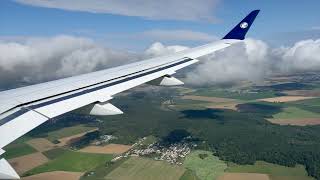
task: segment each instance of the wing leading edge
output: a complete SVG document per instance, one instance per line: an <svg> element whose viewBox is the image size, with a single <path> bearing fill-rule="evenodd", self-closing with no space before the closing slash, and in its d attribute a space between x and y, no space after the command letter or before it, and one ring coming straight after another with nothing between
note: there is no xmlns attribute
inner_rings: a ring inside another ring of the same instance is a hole
<svg viewBox="0 0 320 180"><path fill-rule="evenodd" d="M260 10L253 11L231 30L222 40L194 48L185 50L171 55L159 57L122 66L69 78L26 87L0 92L0 97L2 101L0 105L0 156L5 152L2 148L46 121L62 114L91 105L97 105L97 109L110 108L114 108L109 110L119 114L123 112L107 102L116 94L148 82L153 82L158 79L166 77L167 82L172 74L175 74L177 70L198 62L197 58L228 47L242 41ZM19 177L3 157L0 161L0 179L18 179ZM182 83L172 77L171 79L181 84ZM172 84L171 81L166 84Z"/></svg>

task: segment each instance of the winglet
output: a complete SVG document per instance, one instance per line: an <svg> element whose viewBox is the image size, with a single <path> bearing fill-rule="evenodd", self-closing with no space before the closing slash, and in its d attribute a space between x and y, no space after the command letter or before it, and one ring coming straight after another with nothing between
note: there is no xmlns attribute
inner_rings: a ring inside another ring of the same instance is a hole
<svg viewBox="0 0 320 180"><path fill-rule="evenodd" d="M261 10L254 10L249 14L238 24L222 39L236 39L241 40L245 39L245 36L248 31L253 23L253 22L260 11Z"/></svg>

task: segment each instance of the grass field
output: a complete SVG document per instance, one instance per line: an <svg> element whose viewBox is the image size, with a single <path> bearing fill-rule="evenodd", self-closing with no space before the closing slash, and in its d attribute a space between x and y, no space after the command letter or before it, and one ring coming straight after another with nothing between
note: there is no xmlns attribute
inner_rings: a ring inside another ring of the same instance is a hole
<svg viewBox="0 0 320 180"><path fill-rule="evenodd" d="M130 158L128 158L127 156L127 158L123 158L114 162L110 162L106 164L102 164L96 167L95 169L89 171L94 172L94 174L86 174L81 177L81 180L95 180L102 179L115 169L117 168L123 163Z"/></svg>
<svg viewBox="0 0 320 180"><path fill-rule="evenodd" d="M56 149L52 149L44 152L43 153L47 158L52 160L58 158L58 157L63 155L65 153L69 152L69 150L62 148L54 148Z"/></svg>
<svg viewBox="0 0 320 180"><path fill-rule="evenodd" d="M294 106L304 110L310 111L316 113L320 113L320 98L317 98L313 99L305 100L293 102L287 103L291 106Z"/></svg>
<svg viewBox="0 0 320 180"><path fill-rule="evenodd" d="M291 106L283 109L282 112L278 113L274 115L273 116L274 119L289 119L306 118L320 118L320 114L309 111L304 110L296 107L291 107Z"/></svg>
<svg viewBox="0 0 320 180"><path fill-rule="evenodd" d="M241 173L256 173L267 174L274 179L278 180L279 179L286 177L290 179L290 177L296 177L297 179L304 180L310 180L314 179L308 176L304 166L300 165L295 166L297 167L287 167L279 165L269 163L262 161L258 161L253 165L240 165L230 164L226 171L228 172Z"/></svg>
<svg viewBox="0 0 320 180"><path fill-rule="evenodd" d="M36 152L38 151L31 146L25 143L20 143L18 144L13 144L6 147L3 149L6 151L3 158L10 159L21 156L31 154Z"/></svg>
<svg viewBox="0 0 320 180"><path fill-rule="evenodd" d="M78 125L76 126L63 128L58 130L54 131L48 133L48 137L47 138L51 141L53 141L62 138L78 134L94 129L94 127L87 127L82 125Z"/></svg>
<svg viewBox="0 0 320 180"><path fill-rule="evenodd" d="M199 180L199 179L196 175L194 171L190 170L186 170L184 174L181 176L179 180Z"/></svg>
<svg viewBox="0 0 320 180"><path fill-rule="evenodd" d="M149 135L151 136L147 136L145 140L143 140L140 144L140 148L149 146L149 145L154 143L158 140L157 139L155 136Z"/></svg>
<svg viewBox="0 0 320 180"><path fill-rule="evenodd" d="M219 160L219 158L212 155L212 152L198 150L189 154L186 158L184 162L184 166L188 169L194 171L197 177L202 180L210 180L215 179L221 175L227 167L227 164L223 161Z"/></svg>
<svg viewBox="0 0 320 180"><path fill-rule="evenodd" d="M56 171L63 171L80 172L84 172L92 169L98 166L99 165L111 160L113 157L113 155L96 154L88 153L84 153L71 151L69 150L60 156L45 164L33 169L25 174L29 175L38 174L38 173Z"/></svg>
<svg viewBox="0 0 320 180"><path fill-rule="evenodd" d="M134 179L141 180L177 180L181 177L185 170L183 167L171 165L165 162L161 161L155 161L151 159L136 157L132 157L123 163L117 168L108 174L105 178L105 179L110 180L130 180Z"/></svg>

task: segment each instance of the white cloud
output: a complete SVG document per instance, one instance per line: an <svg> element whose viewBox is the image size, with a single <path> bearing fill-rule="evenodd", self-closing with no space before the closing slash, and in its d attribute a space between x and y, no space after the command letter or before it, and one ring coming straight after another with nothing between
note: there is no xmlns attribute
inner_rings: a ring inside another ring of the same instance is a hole
<svg viewBox="0 0 320 180"><path fill-rule="evenodd" d="M35 83L94 71L135 61L144 59L149 57L165 55L189 48L184 46L166 46L158 42L153 44L143 52L136 54L109 49L102 46L90 39L71 36L62 35L49 38L27 38L22 41L0 41L0 89L16 87L21 83ZM299 72L320 71L320 40L309 40L299 41L291 47L271 48L263 41L252 39L247 39L242 43L217 52L211 55L200 58L201 62L195 66L191 71L186 73L186 84L203 85L222 83L232 83L245 80L257 81L276 74L290 74Z"/></svg>
<svg viewBox="0 0 320 180"><path fill-rule="evenodd" d="M217 5L220 0L187 0L189 1L181 0L163 0L159 1L155 0L77 0L75 4L75 0L15 0L17 2L29 5L50 8L54 8L66 10L77 11L82 11L96 13L104 13L120 15L141 17L149 19L168 19L173 20L210 21L215 21L216 19L213 14Z"/></svg>
<svg viewBox="0 0 320 180"><path fill-rule="evenodd" d="M196 85L205 85L221 83L232 83L244 80L257 81L262 80L263 78L275 75L293 74L298 72L319 71L320 69L320 40L310 40L300 41L291 47L284 47L272 49L263 41L251 39L246 39L243 44L239 44L205 57L201 58L202 62L196 67L194 71L187 74L187 82Z"/></svg>
<svg viewBox="0 0 320 180"><path fill-rule="evenodd" d="M159 42L155 42L157 43L153 43L144 53L146 57L153 57L157 56L166 55L181 51L186 49L189 47L174 45L176 46L165 46L161 43Z"/></svg>
<svg viewBox="0 0 320 180"><path fill-rule="evenodd" d="M0 88L14 86L22 82L34 83L88 72L130 62L135 60L139 57L126 52L121 52L106 48L96 43L90 39L62 35L50 38L27 38L22 42L8 42L8 40L0 42Z"/></svg>
<svg viewBox="0 0 320 180"><path fill-rule="evenodd" d="M186 30L163 30L160 29L156 30L152 30L143 32L142 35L144 37L153 39L157 41L192 41L205 42L214 41L218 39L216 36L214 36L201 32Z"/></svg>

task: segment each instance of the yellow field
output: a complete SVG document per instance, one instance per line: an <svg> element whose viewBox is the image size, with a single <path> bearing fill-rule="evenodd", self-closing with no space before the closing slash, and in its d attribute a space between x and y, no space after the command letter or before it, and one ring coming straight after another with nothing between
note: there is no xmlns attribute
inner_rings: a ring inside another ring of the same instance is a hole
<svg viewBox="0 0 320 180"><path fill-rule="evenodd" d="M46 156L45 156L41 153L37 152L39 153L34 153L32 154L19 157L15 158L9 160L9 163L12 165L19 175L21 175L28 171L32 169L49 161Z"/></svg>
<svg viewBox="0 0 320 180"><path fill-rule="evenodd" d="M57 145L55 145L46 139L44 138L37 138L33 139L27 142L30 145L38 151L41 152L43 152L54 148Z"/></svg>
<svg viewBox="0 0 320 180"><path fill-rule="evenodd" d="M127 145L115 144L109 144L105 146L88 146L80 150L81 152L94 153L112 154L121 154L129 150L132 146Z"/></svg>
<svg viewBox="0 0 320 180"><path fill-rule="evenodd" d="M303 100L317 98L315 97L299 96L281 96L277 97L271 98L260 99L257 101L273 102L289 102Z"/></svg>

